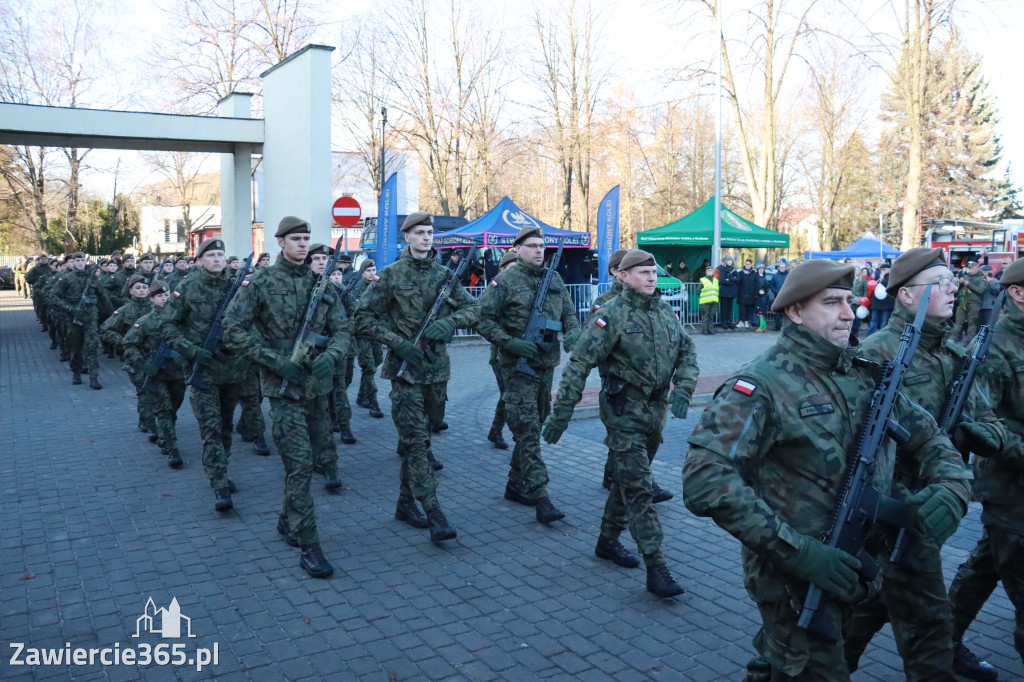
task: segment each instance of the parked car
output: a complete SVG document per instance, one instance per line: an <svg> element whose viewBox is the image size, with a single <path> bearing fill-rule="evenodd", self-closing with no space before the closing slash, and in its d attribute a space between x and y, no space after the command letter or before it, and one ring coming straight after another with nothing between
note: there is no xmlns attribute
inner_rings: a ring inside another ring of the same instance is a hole
<svg viewBox="0 0 1024 682"><path fill-rule="evenodd" d="M0 267L0 289L10 289L14 288L14 274L12 268L8 266Z"/></svg>

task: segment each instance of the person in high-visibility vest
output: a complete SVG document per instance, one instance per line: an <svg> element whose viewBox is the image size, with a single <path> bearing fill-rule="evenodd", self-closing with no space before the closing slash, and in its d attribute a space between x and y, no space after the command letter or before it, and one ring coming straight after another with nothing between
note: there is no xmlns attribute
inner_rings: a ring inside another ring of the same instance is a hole
<svg viewBox="0 0 1024 682"><path fill-rule="evenodd" d="M702 333L706 335L710 335L714 334L713 323L714 315L719 303L719 282L714 276L714 269L709 266L705 270L705 276L699 280L699 301L702 319Z"/></svg>

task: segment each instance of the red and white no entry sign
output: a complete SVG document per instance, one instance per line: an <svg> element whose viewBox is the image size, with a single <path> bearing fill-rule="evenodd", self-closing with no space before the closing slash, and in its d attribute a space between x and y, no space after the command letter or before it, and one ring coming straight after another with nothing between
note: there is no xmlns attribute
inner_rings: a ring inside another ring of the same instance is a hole
<svg viewBox="0 0 1024 682"><path fill-rule="evenodd" d="M342 227L352 227L357 224L361 216L361 208L359 203L353 197L347 196L343 196L334 202L332 211L334 221Z"/></svg>

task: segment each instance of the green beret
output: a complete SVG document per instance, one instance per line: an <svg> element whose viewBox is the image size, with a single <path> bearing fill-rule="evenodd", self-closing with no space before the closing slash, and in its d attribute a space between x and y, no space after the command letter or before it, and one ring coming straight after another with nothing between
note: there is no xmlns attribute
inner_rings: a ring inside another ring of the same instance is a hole
<svg viewBox="0 0 1024 682"><path fill-rule="evenodd" d="M148 296L152 297L162 293L169 293L170 291L168 284L161 280L155 280L150 283Z"/></svg>
<svg viewBox="0 0 1024 682"><path fill-rule="evenodd" d="M654 266L656 263L654 256L648 252L641 250L629 250L621 259L619 266L619 270L625 271L638 266Z"/></svg>
<svg viewBox="0 0 1024 682"><path fill-rule="evenodd" d="M130 253L124 255L123 260L127 261L128 260L135 260L135 255Z"/></svg>
<svg viewBox="0 0 1024 682"><path fill-rule="evenodd" d="M326 255L328 256L334 253L334 248L320 243L315 244L311 245L307 253L307 258L316 255Z"/></svg>
<svg viewBox="0 0 1024 682"><path fill-rule="evenodd" d="M897 258L892 267L889 278L889 283L887 288L895 294L899 288L906 285L911 279L924 270L933 267L939 266L946 267L943 248L933 248L917 247L909 250Z"/></svg>
<svg viewBox="0 0 1024 682"><path fill-rule="evenodd" d="M787 277L772 306L772 312L783 312L786 307L807 300L827 288L852 289L856 267L852 264L847 264L826 260L810 260L795 266Z"/></svg>
<svg viewBox="0 0 1024 682"><path fill-rule="evenodd" d="M76 251L68 255L67 258L70 259L84 258L86 257L85 253L84 253L80 251Z"/></svg>
<svg viewBox="0 0 1024 682"><path fill-rule="evenodd" d="M128 279L127 285L129 290L136 284L141 283L146 283L146 277L139 275L135 275Z"/></svg>
<svg viewBox="0 0 1024 682"><path fill-rule="evenodd" d="M432 217L430 214L422 212L416 212L409 215L405 220L400 228L402 232L407 232L414 227L422 224L425 225L433 225Z"/></svg>
<svg viewBox="0 0 1024 682"><path fill-rule="evenodd" d="M155 260L155 258L154 254L150 253L146 253L142 254L139 258L140 261L151 260Z"/></svg>
<svg viewBox="0 0 1024 682"><path fill-rule="evenodd" d="M268 252L263 252L256 258L257 262L262 259L267 258L269 259L270 255Z"/></svg>
<svg viewBox="0 0 1024 682"><path fill-rule="evenodd" d="M543 239L545 236L542 230L539 226L528 226L521 229L518 233L513 242L513 246L519 245L521 243L532 237Z"/></svg>
<svg viewBox="0 0 1024 682"><path fill-rule="evenodd" d="M368 268L372 267L376 267L374 259L367 259L363 261L360 267L360 271L364 271Z"/></svg>
<svg viewBox="0 0 1024 682"><path fill-rule="evenodd" d="M227 263L229 264L233 262L237 261L240 259L236 256L231 256L227 259Z"/></svg>
<svg viewBox="0 0 1024 682"><path fill-rule="evenodd" d="M1000 281L1001 286L1006 288L1012 285L1019 285L1024 286L1024 258L1020 258L1015 261L1008 267L1003 269Z"/></svg>
<svg viewBox="0 0 1024 682"><path fill-rule="evenodd" d="M184 254L177 256L174 260L175 263L183 261L187 263L188 259Z"/></svg>
<svg viewBox="0 0 1024 682"><path fill-rule="evenodd" d="M623 258L631 250L627 249L618 249L610 255L608 262L609 275L612 269L620 269L620 264Z"/></svg>
<svg viewBox="0 0 1024 682"><path fill-rule="evenodd" d="M203 241L197 249L195 257L200 259L208 250L219 250L223 251L225 249L223 241L218 238L210 238Z"/></svg>
<svg viewBox="0 0 1024 682"><path fill-rule="evenodd" d="M516 262L518 258L518 254L514 252L510 251L508 253L504 254L499 263L499 269L503 268L507 264Z"/></svg>
<svg viewBox="0 0 1024 682"><path fill-rule="evenodd" d="M286 216L280 221L279 226L274 236L278 238L294 233L311 233L310 224L306 221L294 216Z"/></svg>

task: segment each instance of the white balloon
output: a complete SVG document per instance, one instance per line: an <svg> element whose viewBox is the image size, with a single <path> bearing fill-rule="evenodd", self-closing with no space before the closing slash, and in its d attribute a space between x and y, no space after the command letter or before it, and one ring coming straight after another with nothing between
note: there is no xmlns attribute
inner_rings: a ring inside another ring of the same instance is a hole
<svg viewBox="0 0 1024 682"><path fill-rule="evenodd" d="M879 300L884 300L887 295L887 291L885 285L879 284L875 287L874 296Z"/></svg>
<svg viewBox="0 0 1024 682"><path fill-rule="evenodd" d="M870 312L869 308L862 305L857 308L856 312L856 316L861 319L865 319L869 316Z"/></svg>

